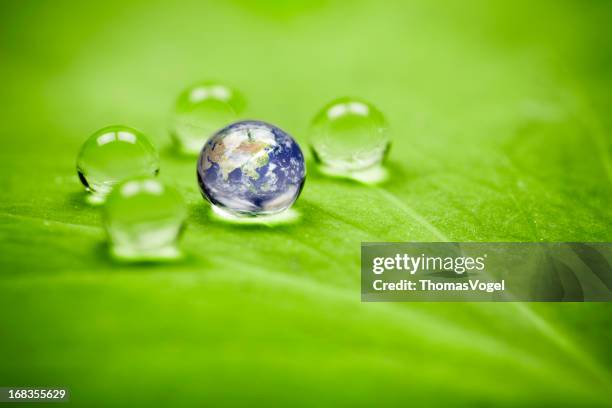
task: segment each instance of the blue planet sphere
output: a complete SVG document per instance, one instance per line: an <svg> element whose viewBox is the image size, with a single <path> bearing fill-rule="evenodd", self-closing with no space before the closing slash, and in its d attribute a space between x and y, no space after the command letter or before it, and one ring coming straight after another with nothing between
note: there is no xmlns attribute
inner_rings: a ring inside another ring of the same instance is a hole
<svg viewBox="0 0 612 408"><path fill-rule="evenodd" d="M276 214L289 208L298 197L304 185L306 172L303 154L298 144L288 133L273 125L260 121L249 120L234 123L218 131L205 144L200 154L197 166L197 175L200 189L204 197L221 210L236 215L254 216Z"/></svg>

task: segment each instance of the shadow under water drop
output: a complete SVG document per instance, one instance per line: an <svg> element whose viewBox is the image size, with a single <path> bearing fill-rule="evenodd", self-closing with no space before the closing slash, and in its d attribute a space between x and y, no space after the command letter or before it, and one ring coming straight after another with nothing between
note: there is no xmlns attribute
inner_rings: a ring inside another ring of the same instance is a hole
<svg viewBox="0 0 612 408"><path fill-rule="evenodd" d="M125 272L132 270L141 273L153 273L161 271L168 272L193 272L194 269L201 270L210 269L210 264L206 258L196 256L188 250L180 250L180 256L176 258L155 259L151 258L147 259L124 259L113 256L111 245L107 240L96 243L93 254L97 261L94 265L100 265L100 270L106 272L120 271Z"/></svg>
<svg viewBox="0 0 612 408"><path fill-rule="evenodd" d="M83 209L91 207L99 207L103 205L106 200L106 196L96 194L83 190L75 191L69 193L67 200L69 204L79 208Z"/></svg>
<svg viewBox="0 0 612 408"><path fill-rule="evenodd" d="M235 225L261 225L271 227L281 225L285 225L297 223L301 217L301 213L292 207L279 213L270 215L248 216L237 216L221 209L213 205L211 205L209 210L210 218L215 221Z"/></svg>
<svg viewBox="0 0 612 408"><path fill-rule="evenodd" d="M99 206L103 205L106 201L107 196L101 194L90 192L91 193L87 193L83 200L88 204L92 206Z"/></svg>
<svg viewBox="0 0 612 408"><path fill-rule="evenodd" d="M316 168L321 175L332 178L348 180L367 185L377 185L383 183L389 179L389 172L387 168L382 166L376 166L366 169L358 171L339 170L318 164Z"/></svg>
<svg viewBox="0 0 612 408"><path fill-rule="evenodd" d="M182 258L182 252L175 246L168 246L161 248L155 248L148 250L139 249L123 246L110 246L110 255L115 261L129 263L134 263L151 262L155 263L160 262L173 262Z"/></svg>
<svg viewBox="0 0 612 408"><path fill-rule="evenodd" d="M177 266L192 263L193 259L189 254L182 251L176 246L148 251L134 251L127 248L118 248L107 241L99 243L96 249L97 258L110 266L127 266L137 268L150 268L161 267L165 265L172 264Z"/></svg>

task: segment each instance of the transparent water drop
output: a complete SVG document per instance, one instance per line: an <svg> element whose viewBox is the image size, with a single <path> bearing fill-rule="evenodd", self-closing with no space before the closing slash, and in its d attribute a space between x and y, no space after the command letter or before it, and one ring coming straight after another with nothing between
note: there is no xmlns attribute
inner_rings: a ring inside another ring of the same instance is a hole
<svg viewBox="0 0 612 408"><path fill-rule="evenodd" d="M159 158L158 153L146 136L139 131L126 126L117 125L102 128L91 135L82 146L77 158L77 172L80 180L87 190L91 192L94 197L93 201L103 201L105 197L112 189L114 185L127 178L142 176L155 176L159 171Z"/></svg>
<svg viewBox="0 0 612 408"><path fill-rule="evenodd" d="M354 172L370 171L374 168L380 166L390 146L387 123L382 113L371 104L362 100L348 97L335 100L325 106L313 119L310 130L310 143L314 156L326 173L342 175Z"/></svg>
<svg viewBox="0 0 612 408"><path fill-rule="evenodd" d="M175 104L172 116L171 134L176 145L183 154L194 155L199 154L207 139L220 129L237 120L239 116L243 111L245 106L245 100L238 91L222 84L211 82L203 82L190 87L183 91L179 96Z"/></svg>
<svg viewBox="0 0 612 408"><path fill-rule="evenodd" d="M108 198L104 210L104 223L110 242L112 255L118 259L133 260L151 260L174 259L180 256L178 241L184 226L187 214L186 206L180 194L173 188L164 184L156 178L147 177L126 180L115 187Z"/></svg>
<svg viewBox="0 0 612 408"><path fill-rule="evenodd" d="M203 196L215 206L218 214L241 216L269 216L287 210L299 196L305 181L306 169L302 152L296 141L288 134L276 126L264 122L252 120L237 122L221 130L208 140L200 155L197 167L198 180Z"/></svg>

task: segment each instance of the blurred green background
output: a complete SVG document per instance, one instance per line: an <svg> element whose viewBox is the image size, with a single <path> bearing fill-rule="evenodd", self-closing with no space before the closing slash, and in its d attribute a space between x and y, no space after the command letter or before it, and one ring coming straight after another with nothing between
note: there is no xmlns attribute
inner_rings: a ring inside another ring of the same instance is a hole
<svg viewBox="0 0 612 408"><path fill-rule="evenodd" d="M359 244L363 241L610 241L612 237L612 91L612 3L603 0L483 1L436 0L400 1L116 1L3 1L0 6L0 92L2 96L0 166L0 386L69 386L74 406L99 406L344 405L582 407L612 405L612 304L400 304L361 304L359 290ZM201 79L219 80L240 89L248 99L246 116L278 124L306 147L308 122L320 107L337 96L354 95L370 100L385 113L392 127L393 146L387 163L392 176L384 185L368 186L319 177L308 155L309 176L296 208L302 215L299 223L279 227L227 225L212 219L195 183L195 161L173 155L167 129L171 104L182 88ZM178 264L115 265L107 255L99 208L87 206L75 172L75 156L83 140L96 129L114 122L134 126L148 134L162 153L161 179L177 186L189 204L189 225L181 243L187 258Z"/></svg>

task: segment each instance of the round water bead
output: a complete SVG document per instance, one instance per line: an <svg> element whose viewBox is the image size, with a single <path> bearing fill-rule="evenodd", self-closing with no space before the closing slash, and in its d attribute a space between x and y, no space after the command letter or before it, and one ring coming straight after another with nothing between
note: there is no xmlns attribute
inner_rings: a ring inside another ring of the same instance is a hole
<svg viewBox="0 0 612 408"><path fill-rule="evenodd" d="M362 100L351 98L342 98L334 101L325 106L314 118L310 130L310 144L316 160L321 164L324 169L332 173L346 173L363 171L380 166L390 145L387 123L382 113L371 104Z"/></svg>
<svg viewBox="0 0 612 408"><path fill-rule="evenodd" d="M210 82L204 82L195 85L183 91L176 101L172 117L171 134L175 143L181 152L195 155L199 154L206 140L218 130L232 122L236 121L244 109L245 103L244 99L238 91L221 84Z"/></svg>
<svg viewBox="0 0 612 408"><path fill-rule="evenodd" d="M197 168L197 175L201 191L204 197L209 200L218 211L238 215L254 216L276 214L290 207L298 197L304 184L306 172L303 154L299 146L291 136L277 127L261 121L239 121L221 130L207 141L199 157Z"/></svg>
<svg viewBox="0 0 612 408"><path fill-rule="evenodd" d="M142 176L155 176L159 171L159 160L158 153L145 135L138 131L126 126L117 125L103 128L92 134L82 146L77 158L77 172L80 180L85 187L97 197L101 199L108 194L117 183L126 178Z"/></svg>
<svg viewBox="0 0 612 408"><path fill-rule="evenodd" d="M104 223L110 240L111 252L114 256L121 259L136 260L171 259L180 255L177 244L184 225L187 214L186 206L181 196L175 189L164 184L157 179L148 177L127 180L117 185L110 194L104 208Z"/></svg>

